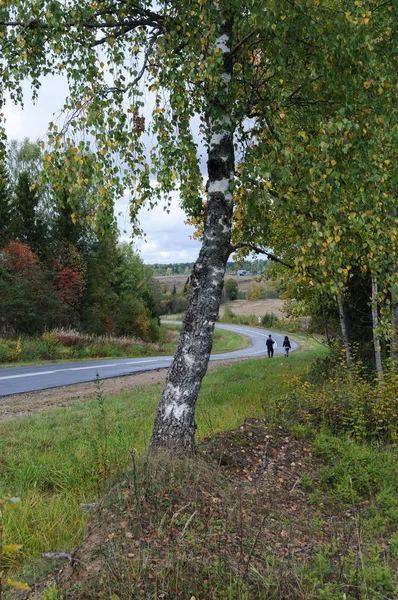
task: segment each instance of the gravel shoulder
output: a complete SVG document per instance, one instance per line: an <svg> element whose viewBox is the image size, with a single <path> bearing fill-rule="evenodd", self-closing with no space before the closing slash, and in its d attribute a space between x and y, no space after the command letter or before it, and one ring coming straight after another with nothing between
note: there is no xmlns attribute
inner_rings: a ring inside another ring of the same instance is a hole
<svg viewBox="0 0 398 600"><path fill-rule="evenodd" d="M66 407L74 403L89 400L95 397L95 387L93 382L65 386L8 396L0 397L0 422L23 416L27 416L44 411L62 407ZM153 384L164 383L167 369L160 369L153 371L148 371L123 377L103 379L103 389L106 395L111 395L127 391L131 388ZM213 361L209 364L208 373L222 366L238 362L243 359L229 359L231 360Z"/></svg>

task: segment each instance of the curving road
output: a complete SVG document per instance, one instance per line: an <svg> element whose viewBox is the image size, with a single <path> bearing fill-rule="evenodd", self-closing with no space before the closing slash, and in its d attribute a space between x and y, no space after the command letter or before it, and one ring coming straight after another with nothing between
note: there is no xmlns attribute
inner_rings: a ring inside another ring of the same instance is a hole
<svg viewBox="0 0 398 600"><path fill-rule="evenodd" d="M119 377L150 370L170 367L173 356L160 357L127 359L100 360L84 362L49 364L42 366L16 367L0 369L0 396L8 395L94 381L98 372L100 379ZM258 357L266 355L266 349L265 342L269 332L255 328L235 325L217 324L216 328L231 331L249 337L252 343L249 347L236 351L212 355L210 360L222 360L236 358ZM282 354L283 335L272 333L273 337L277 344L274 354ZM299 346L291 340L292 350L294 350ZM170 323L176 322L166 321Z"/></svg>

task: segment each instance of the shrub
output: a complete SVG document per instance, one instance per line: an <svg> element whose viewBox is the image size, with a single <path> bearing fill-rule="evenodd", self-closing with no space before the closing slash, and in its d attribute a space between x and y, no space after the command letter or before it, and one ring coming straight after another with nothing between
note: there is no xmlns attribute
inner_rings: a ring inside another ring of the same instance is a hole
<svg viewBox="0 0 398 600"><path fill-rule="evenodd" d="M396 443L398 439L398 409L397 405L398 385L398 376L391 374L383 384L368 381L358 372L354 374L353 379L349 380L343 370L335 376L321 382L303 381L295 377L290 380L291 391L284 399L272 401L270 398L264 408L268 419L278 418L283 414L284 420L288 423L300 423L311 428L325 427L334 432L344 432L348 433L358 440L382 440L388 443Z"/></svg>
<svg viewBox="0 0 398 600"><path fill-rule="evenodd" d="M276 326L279 324L279 318L275 315L271 313L267 313L262 317L261 322L261 324L267 328L271 327Z"/></svg>
<svg viewBox="0 0 398 600"><path fill-rule="evenodd" d="M225 295L227 300L232 301L236 300L238 297L238 284L234 279L230 278L225 281L224 284Z"/></svg>

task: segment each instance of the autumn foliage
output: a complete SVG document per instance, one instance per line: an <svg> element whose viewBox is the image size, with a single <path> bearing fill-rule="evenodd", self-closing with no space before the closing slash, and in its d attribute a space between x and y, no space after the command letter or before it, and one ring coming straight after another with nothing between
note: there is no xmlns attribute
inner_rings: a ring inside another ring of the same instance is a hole
<svg viewBox="0 0 398 600"><path fill-rule="evenodd" d="M58 292L60 297L67 305L74 306L79 302L83 289L83 283L79 274L68 267L65 267L55 274L54 280L54 285Z"/></svg>
<svg viewBox="0 0 398 600"><path fill-rule="evenodd" d="M8 270L16 275L22 275L26 276L30 273L37 273L40 269L40 263L37 257L27 244L22 243L19 241L10 241L1 251L5 265Z"/></svg>

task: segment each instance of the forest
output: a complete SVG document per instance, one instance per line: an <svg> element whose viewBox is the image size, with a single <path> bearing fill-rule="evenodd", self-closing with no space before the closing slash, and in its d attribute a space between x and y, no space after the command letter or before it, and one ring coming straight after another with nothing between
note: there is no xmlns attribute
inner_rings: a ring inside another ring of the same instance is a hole
<svg viewBox="0 0 398 600"><path fill-rule="evenodd" d="M160 334L159 322L161 293L150 266L145 266L140 258L127 243L119 244L115 221L102 236L96 232L93 224L97 208L95 203L90 202L90 188L81 199L81 213L78 220L69 207L66 189L64 202L56 202L49 187L39 183L42 166L42 152L39 144L26 139L22 142L11 140L5 160L2 164L0 184L0 327L3 334L11 336L41 334L46 330L57 328L71 328L97 335L131 336L147 341L156 341Z"/></svg>

